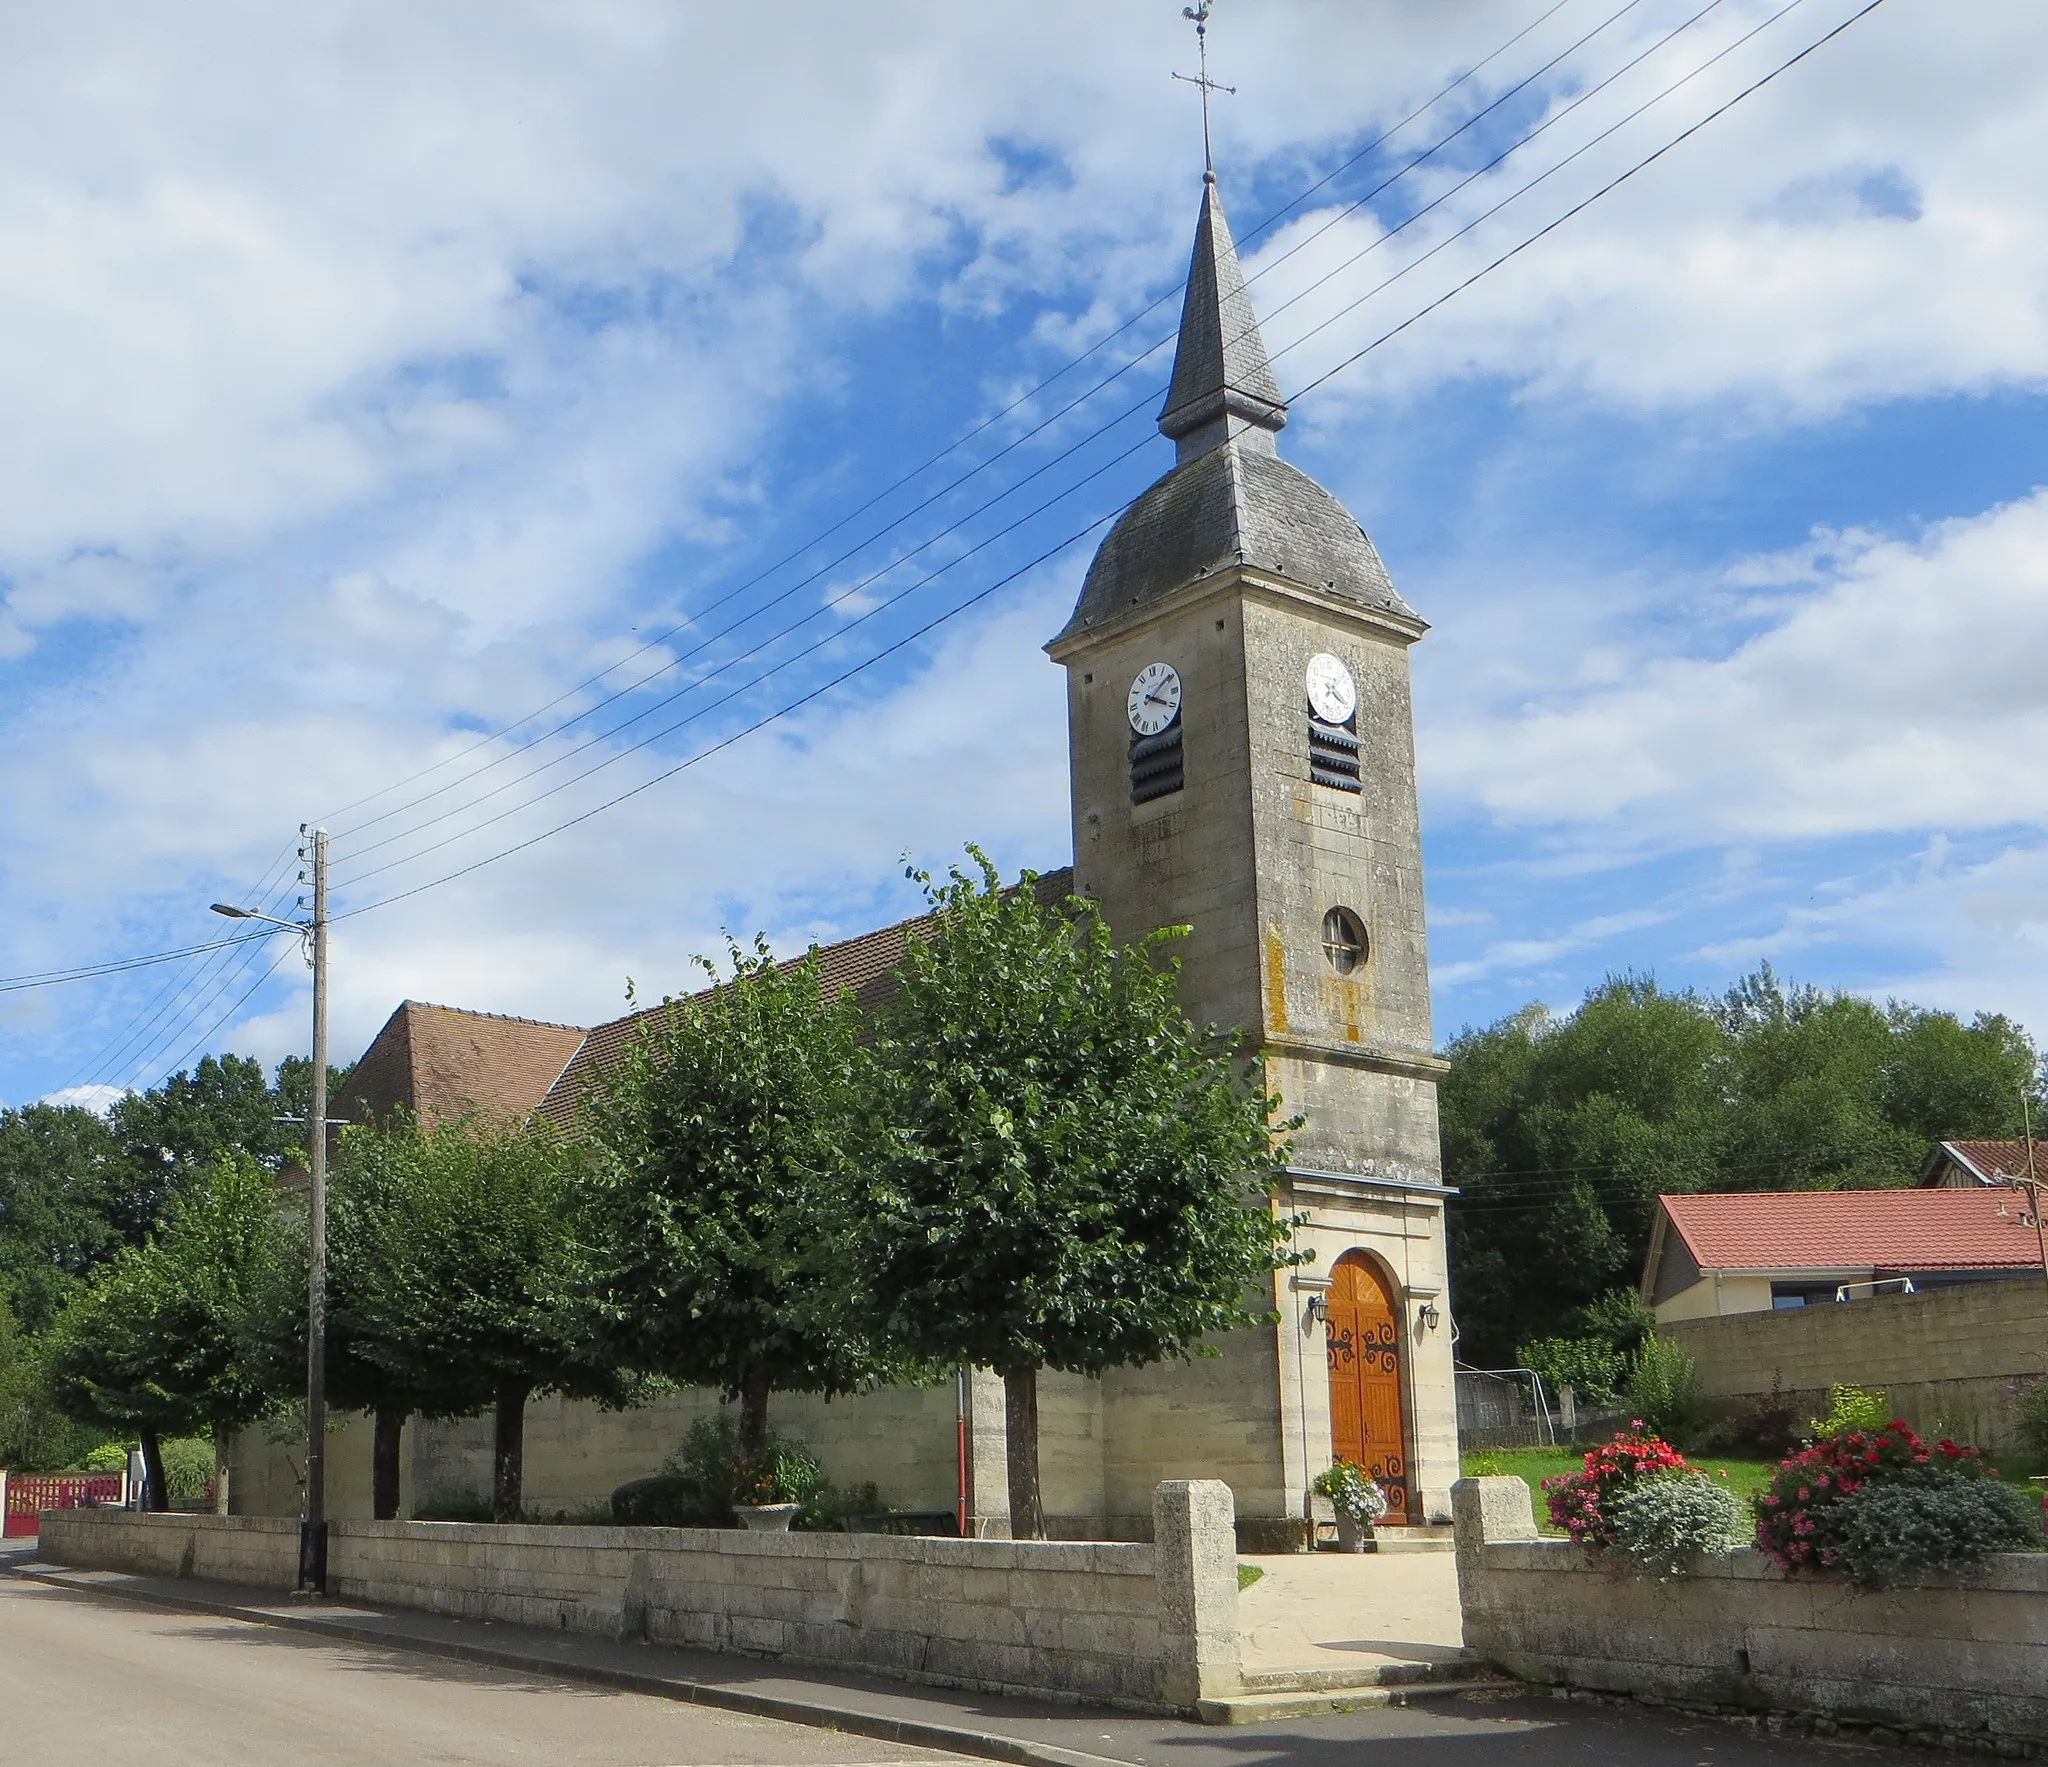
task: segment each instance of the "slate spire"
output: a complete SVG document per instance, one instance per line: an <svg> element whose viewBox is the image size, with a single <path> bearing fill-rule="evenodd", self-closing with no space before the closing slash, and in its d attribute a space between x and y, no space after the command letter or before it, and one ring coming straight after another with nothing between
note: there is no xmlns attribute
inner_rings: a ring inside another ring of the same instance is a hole
<svg viewBox="0 0 2048 1767"><path fill-rule="evenodd" d="M1187 280L1174 369L1166 401L1158 420L1161 431L1176 442L1182 466L1230 440L1259 453L1274 453L1273 434L1285 425L1286 414L1248 295L1212 172L1204 177L1203 201Z"/></svg>

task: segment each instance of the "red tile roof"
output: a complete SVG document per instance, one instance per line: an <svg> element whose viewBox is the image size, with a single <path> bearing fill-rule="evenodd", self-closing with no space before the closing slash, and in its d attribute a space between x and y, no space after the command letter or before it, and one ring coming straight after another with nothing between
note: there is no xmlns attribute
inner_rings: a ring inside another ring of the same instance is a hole
<svg viewBox="0 0 2048 1767"><path fill-rule="evenodd" d="M910 937L928 927L932 917L927 913L818 949L821 987L829 994L851 990L862 1013L873 1010L892 993L891 972ZM595 1074L614 1061L641 1023L663 1010L658 1005L593 1028L537 1106L539 1115L561 1126L569 1122L583 1093ZM1067 867L1041 874L1035 890L1040 902L1058 902L1073 893L1073 868Z"/></svg>
<svg viewBox="0 0 2048 1767"><path fill-rule="evenodd" d="M403 1106L428 1123L472 1110L497 1120L519 1120L533 1111L586 1038L583 1028L408 1001L397 1009L355 1067L341 1093L340 1117L359 1122Z"/></svg>
<svg viewBox="0 0 2048 1767"><path fill-rule="evenodd" d="M1660 1196L1659 1202L1701 1269L1834 1269L1919 1270L2023 1267L2039 1263L2039 1249L2033 1228L2021 1221L2023 1198L2004 1188L1692 1194Z"/></svg>

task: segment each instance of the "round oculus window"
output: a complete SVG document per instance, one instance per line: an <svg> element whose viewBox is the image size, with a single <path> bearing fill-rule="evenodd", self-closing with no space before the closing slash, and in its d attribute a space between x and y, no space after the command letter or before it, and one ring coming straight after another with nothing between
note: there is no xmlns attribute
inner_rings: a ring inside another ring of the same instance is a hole
<svg viewBox="0 0 2048 1767"><path fill-rule="evenodd" d="M1364 965L1368 955L1368 938L1360 918L1348 908L1334 907L1324 915L1322 930L1322 948L1327 964L1339 975L1349 975Z"/></svg>

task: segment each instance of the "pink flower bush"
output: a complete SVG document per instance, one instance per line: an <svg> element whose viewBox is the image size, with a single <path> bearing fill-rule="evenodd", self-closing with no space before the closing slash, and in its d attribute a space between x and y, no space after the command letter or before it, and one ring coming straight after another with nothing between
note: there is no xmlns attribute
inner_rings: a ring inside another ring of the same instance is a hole
<svg viewBox="0 0 2048 1767"><path fill-rule="evenodd" d="M1595 1547L1612 1544L1611 1514L1614 1503L1649 1480L1697 1472L1678 1451L1660 1437L1644 1433L1640 1419L1626 1432L1586 1453L1580 1471L1558 1475L1542 1483L1552 1523L1566 1531L1575 1543Z"/></svg>
<svg viewBox="0 0 2048 1767"><path fill-rule="evenodd" d="M1915 1483L1932 1478L1996 1478L1980 1449L1943 1438L1930 1449L1904 1422L1895 1419L1876 1432L1849 1430L1821 1439L1783 1460L1769 1487L1757 1497L1756 1545L1785 1571L1832 1568L1836 1562L1832 1528L1841 1503L1868 1484Z"/></svg>

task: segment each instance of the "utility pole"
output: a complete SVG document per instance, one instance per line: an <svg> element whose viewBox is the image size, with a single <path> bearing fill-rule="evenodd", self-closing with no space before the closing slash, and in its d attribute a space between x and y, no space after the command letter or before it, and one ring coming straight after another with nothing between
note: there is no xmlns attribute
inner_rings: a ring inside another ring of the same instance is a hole
<svg viewBox="0 0 2048 1767"><path fill-rule="evenodd" d="M308 1119L309 1224L306 1489L300 1536L298 1587L302 1593L325 1594L327 1571L327 1527L325 1489L326 1380L326 1167L328 1116L327 962L328 954L328 832L301 823L301 881L310 876L312 895L310 920L285 920L259 911L222 903L212 904L212 911L232 919L261 921L299 935L313 972L312 1085Z"/></svg>
<svg viewBox="0 0 2048 1767"><path fill-rule="evenodd" d="M2023 1086L2021 1094L2027 1163L2026 1178L2014 1181L2025 1188L2029 1197L2029 1208L2036 1233L2044 1283L2048 1286L2048 1225L2044 1225L2042 1201L2043 1182L2036 1174L2036 1149L2031 1127L2030 1101Z"/></svg>
<svg viewBox="0 0 2048 1767"><path fill-rule="evenodd" d="M328 973L328 832L323 828L303 829L308 837L312 876L312 917L308 931L313 974L312 1089L309 1116L309 1239L306 1500L300 1540L299 1585L302 1592L325 1594L327 1574L327 1528L325 1494L326 1377L326 1166L328 1131L327 977Z"/></svg>

